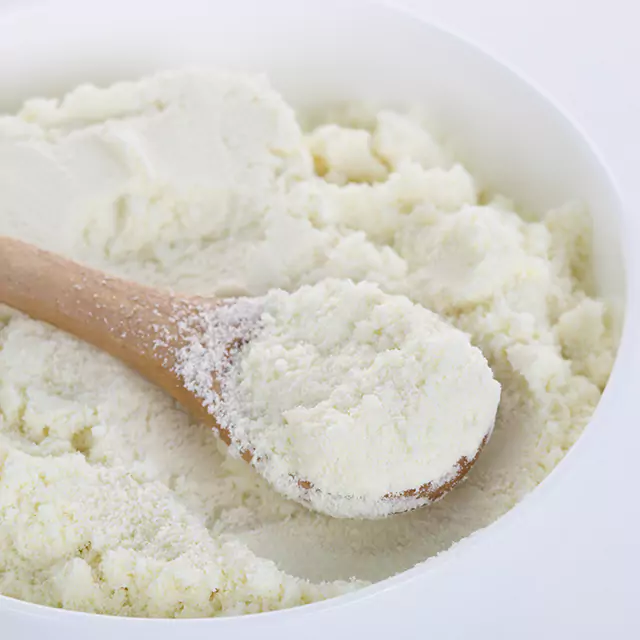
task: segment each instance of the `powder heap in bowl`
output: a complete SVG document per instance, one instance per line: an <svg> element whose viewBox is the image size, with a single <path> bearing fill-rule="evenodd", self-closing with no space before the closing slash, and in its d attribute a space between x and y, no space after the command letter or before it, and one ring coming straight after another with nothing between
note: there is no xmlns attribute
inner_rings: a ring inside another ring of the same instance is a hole
<svg viewBox="0 0 640 640"><path fill-rule="evenodd" d="M329 278L375 283L388 295L404 295L466 333L484 355L503 390L493 434L466 481L439 502L404 515L369 521L330 518L281 497L244 462L230 457L210 429L194 423L170 398L106 355L54 329L0 307L0 593L51 606L128 616L211 616L240 614L290 607L344 593L414 566L497 519L537 485L575 442L593 412L609 374L615 349L606 306L591 290L590 218L578 205L567 205L524 220L509 200L483 191L471 174L436 141L420 114L350 108L332 111L303 131L299 117L263 77L196 71L167 73L106 88L80 87L60 100L30 100L17 115L0 117L0 233L16 236L112 273L188 295L257 297L276 287L291 292Z"/></svg>

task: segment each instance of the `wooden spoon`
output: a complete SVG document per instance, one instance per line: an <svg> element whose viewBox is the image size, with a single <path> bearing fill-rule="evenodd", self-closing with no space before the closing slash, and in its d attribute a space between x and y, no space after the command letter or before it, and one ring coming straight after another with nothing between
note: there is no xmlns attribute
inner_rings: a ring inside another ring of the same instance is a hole
<svg viewBox="0 0 640 640"><path fill-rule="evenodd" d="M0 301L38 320L44 321L89 343L119 359L172 396L195 418L213 427L227 445L235 444L232 429L221 427L196 394L185 388L183 379L176 371L176 354L186 344L184 335L179 331L176 317L186 317L230 302L223 299L184 297L110 276L13 238L0 236ZM400 494L381 496L381 500L394 500L393 512L406 511L441 498L463 478L476 460L487 439L487 434L473 459L462 457L445 482L429 482ZM241 455L249 463L254 462L252 450L244 448ZM315 491L307 480L298 479L299 486L306 491ZM220 392L219 381L212 377L212 390Z"/></svg>

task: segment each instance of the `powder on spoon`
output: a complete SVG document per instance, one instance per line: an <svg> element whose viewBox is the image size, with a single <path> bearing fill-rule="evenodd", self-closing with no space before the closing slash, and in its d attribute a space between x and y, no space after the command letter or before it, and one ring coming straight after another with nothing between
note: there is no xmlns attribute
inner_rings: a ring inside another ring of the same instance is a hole
<svg viewBox="0 0 640 640"><path fill-rule="evenodd" d="M481 351L470 344L468 337L435 314L403 296L384 294L376 284L329 279L291 293L275 289L259 300L242 299L204 311L194 318L182 320L180 327L188 342L177 355L177 368L187 387L198 395L223 428L233 434L236 456L246 449L254 452L254 464L278 491L321 512L338 517L380 517L430 502L427 496L380 498L419 488L430 481L439 486L457 475L459 459L472 460L494 424L501 389ZM224 346L236 340L239 345L231 354ZM220 381L220 396L212 386L213 375ZM312 484L310 491L299 485L302 478Z"/></svg>

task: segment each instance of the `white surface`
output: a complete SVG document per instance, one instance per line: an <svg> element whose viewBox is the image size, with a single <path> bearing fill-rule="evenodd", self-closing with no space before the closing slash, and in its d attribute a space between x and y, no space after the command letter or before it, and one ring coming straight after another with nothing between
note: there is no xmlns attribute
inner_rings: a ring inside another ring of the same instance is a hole
<svg viewBox="0 0 640 640"><path fill-rule="evenodd" d="M36 621L28 628L20 610L41 618L40 633L52 637L72 630L74 639L82 626L105 638L117 633L122 638L210 637L214 632L231 637L346 637L357 632L371 638L428 636L430 629L435 637L599 638L608 635L624 638L637 636L634 589L639 557L636 532L640 520L639 505L633 490L635 458L640 439L631 417L639 353L637 337L622 353L614 381L589 431L559 470L520 508L436 563L408 584L404 578L394 581L400 587L384 592L375 587L368 591L372 598L350 597L351 606L339 607L330 602L285 614L268 614L255 619L194 622L165 622L102 620L99 628L92 619L0 600L0 628L6 638L36 638ZM579 95L576 104L587 110L573 110L603 149L610 164L621 180L628 200L635 203L631 151L638 143L638 129L631 116L637 95L625 86L634 84L629 66L618 84L610 70L597 80L579 71L581 64L560 64L570 45L564 43L557 25L572 23L569 8L563 14L554 3L527 3L534 18L519 12L516 17L528 31L515 38L506 23L507 2L480 3L487 21L474 17L469 1L465 18L478 29L483 23L486 30L472 38L476 40L497 24L519 45L510 59L516 63L539 58L518 55L545 47L546 65L529 74L545 87L544 78L571 78L571 90L559 99L571 109L570 96ZM539 160L540 181L565 160L564 188L571 191L581 184L595 203L601 198L600 234L606 233L605 210L617 206L595 164L587 158L580 142L549 114L542 125L544 108L535 106L532 121L538 125L526 142ZM615 33L603 47L610 65L624 59L624 54L612 54L623 40ZM603 32L602 16L582 5L580 19L590 14L588 33ZM536 146L536 133L552 132L561 142L545 156L544 135ZM629 216L625 221L624 235L628 238L637 232L637 222ZM594 38L584 38L581 60L593 54ZM6 58L0 69L3 82L15 59ZM488 73L484 84L500 86L499 74ZM609 18L622 8L612 1L606 5ZM589 470L604 468L610 473L593 479ZM502 131L508 131L509 112L501 113ZM494 157L486 171L499 169L500 161ZM401 52L390 46L388 57L402 58ZM559 11L560 16L540 14L540 4L551 12ZM505 152L511 143L507 138L496 145ZM449 2L448 11L457 5L462 15L461 2ZM530 38L528 47L521 46L526 34ZM480 93L480 78L472 89ZM30 62L20 59L14 68ZM573 83L582 74L584 84ZM626 15L626 30L633 16ZM638 313L635 301L629 312ZM611 279L617 277L614 261ZM523 104L531 98L523 93ZM594 94L606 102L593 100Z"/></svg>

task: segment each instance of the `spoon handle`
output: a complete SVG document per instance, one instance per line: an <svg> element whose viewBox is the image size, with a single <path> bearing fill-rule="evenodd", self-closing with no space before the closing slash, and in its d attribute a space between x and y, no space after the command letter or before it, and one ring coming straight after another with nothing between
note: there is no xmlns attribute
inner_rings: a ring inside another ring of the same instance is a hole
<svg viewBox="0 0 640 640"><path fill-rule="evenodd" d="M184 302L169 295L138 284L115 278L13 238L0 236L0 301L36 319L47 322L109 353L124 362L155 383L170 391L178 383L172 371L173 351L162 338L176 334L171 328L176 308Z"/></svg>

